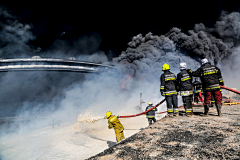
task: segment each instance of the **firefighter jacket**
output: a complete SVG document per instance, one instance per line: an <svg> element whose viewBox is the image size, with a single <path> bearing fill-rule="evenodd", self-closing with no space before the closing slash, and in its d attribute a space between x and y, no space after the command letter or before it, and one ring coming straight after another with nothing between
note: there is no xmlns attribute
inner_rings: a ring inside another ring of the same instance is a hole
<svg viewBox="0 0 240 160"><path fill-rule="evenodd" d="M168 70L167 70L161 75L160 79L161 83L160 88L160 92L162 92L164 96L170 96L174 94L177 94L176 87L177 83L176 85L176 78L175 74L174 74Z"/></svg>
<svg viewBox="0 0 240 160"><path fill-rule="evenodd" d="M219 68L215 66L210 64L210 62L204 64L194 72L193 70L192 75L192 76L199 77L200 77L202 83L202 87L204 92L215 91L220 90L220 85L224 85L224 83L222 77L221 72Z"/></svg>
<svg viewBox="0 0 240 160"><path fill-rule="evenodd" d="M155 117L155 113L157 110L157 108L155 108L150 111L146 113L146 117L149 118L154 118ZM150 105L148 106L147 106L145 111L146 111L154 107L155 106Z"/></svg>
<svg viewBox="0 0 240 160"><path fill-rule="evenodd" d="M202 83L198 81L194 81L193 83L193 87L195 87L195 93L197 93L201 92L202 88Z"/></svg>
<svg viewBox="0 0 240 160"><path fill-rule="evenodd" d="M188 70L185 69L181 70L181 72L177 74L177 91L181 91L179 92L181 96L189 96L193 94L193 90L192 79L191 70Z"/></svg>
<svg viewBox="0 0 240 160"><path fill-rule="evenodd" d="M108 119L108 124L109 126L108 127L109 129L114 128L116 130L117 129L121 131L122 130L124 130L123 126L119 120L118 120L117 116L110 116Z"/></svg>

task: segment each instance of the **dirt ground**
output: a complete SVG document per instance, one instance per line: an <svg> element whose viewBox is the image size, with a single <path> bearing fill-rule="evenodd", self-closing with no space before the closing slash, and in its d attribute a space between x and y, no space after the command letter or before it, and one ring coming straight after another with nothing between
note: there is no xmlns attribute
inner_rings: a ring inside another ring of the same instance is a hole
<svg viewBox="0 0 240 160"><path fill-rule="evenodd" d="M240 105L233 105L231 106L227 105L222 107L222 117L217 116L217 112L215 107L210 108L209 114L208 116L202 115L203 107L194 107L194 116L190 117L186 117L183 111L183 108L180 109L180 117L170 117L161 119L151 126L143 130L128 138L119 144L113 146L94 156L89 158L89 160L98 159L98 160L117 159L236 159L240 159Z"/></svg>

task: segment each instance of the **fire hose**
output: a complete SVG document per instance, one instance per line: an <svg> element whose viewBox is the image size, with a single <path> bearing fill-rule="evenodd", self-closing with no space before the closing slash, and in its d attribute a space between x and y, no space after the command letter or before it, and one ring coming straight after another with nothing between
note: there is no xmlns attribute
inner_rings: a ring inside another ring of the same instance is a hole
<svg viewBox="0 0 240 160"><path fill-rule="evenodd" d="M240 95L240 92L227 87L223 86L220 85L221 88L225 89L238 94ZM226 103L226 102L222 105L231 105L234 104L232 105L236 104L240 104L240 102L233 102L235 101L228 99L230 100L227 99L229 102Z"/></svg>
<svg viewBox="0 0 240 160"><path fill-rule="evenodd" d="M240 92L227 87L223 86L220 85L221 88L231 91L240 95Z"/></svg>
<svg viewBox="0 0 240 160"><path fill-rule="evenodd" d="M127 118L139 116L144 114L154 109L160 105L166 100L164 99L156 105L150 109L144 112L138 114L125 116L118 116L118 118ZM158 114L166 113L168 111L165 111L157 113ZM179 106L178 108L182 107L183 106Z"/></svg>
<svg viewBox="0 0 240 160"><path fill-rule="evenodd" d="M154 109L160 105L166 100L164 99L156 105L150 109L144 112L138 114L132 115L122 116L118 116L118 118L127 118L139 116L144 114ZM221 88L231 91L240 95L240 92L227 87L223 86L220 85ZM158 114L166 113L168 111L165 111L157 113ZM184 106L180 106L178 108L182 107Z"/></svg>

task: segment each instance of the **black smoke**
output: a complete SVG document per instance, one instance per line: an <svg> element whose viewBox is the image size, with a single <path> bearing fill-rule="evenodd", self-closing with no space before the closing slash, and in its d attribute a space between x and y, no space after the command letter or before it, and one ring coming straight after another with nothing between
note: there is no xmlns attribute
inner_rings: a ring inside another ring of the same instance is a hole
<svg viewBox="0 0 240 160"><path fill-rule="evenodd" d="M23 55L30 55L28 56L34 55L34 47L30 45L28 43L36 38L32 33L31 30L32 26L28 24L21 23L16 16L12 15L8 9L4 7L0 6L0 54L0 58L13 58L20 57Z"/></svg>
<svg viewBox="0 0 240 160"><path fill-rule="evenodd" d="M126 66L126 72L131 75L146 77L153 76L158 77L161 72L161 68L164 63L168 63L174 72L177 73L179 70L179 62L187 62L188 68L195 69L200 66L200 59L204 57L208 58L211 63L221 67L222 61L232 55L232 54L236 49L239 45L239 39L240 31L239 27L240 21L240 14L237 12L230 13L222 12L217 22L215 23L214 28L209 28L205 26L201 23L195 25L193 30L189 30L188 33L184 33L178 28L174 27L168 32L164 35L159 36L149 33L144 36L140 34L134 37L133 37L132 41L128 43L129 48L122 52L120 56L113 59L114 62L121 63Z"/></svg>

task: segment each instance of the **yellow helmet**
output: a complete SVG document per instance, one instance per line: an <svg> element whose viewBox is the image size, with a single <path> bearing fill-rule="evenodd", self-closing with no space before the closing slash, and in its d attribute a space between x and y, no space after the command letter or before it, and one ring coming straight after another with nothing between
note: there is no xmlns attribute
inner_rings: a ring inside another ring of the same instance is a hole
<svg viewBox="0 0 240 160"><path fill-rule="evenodd" d="M148 105L152 105L154 103L150 102L149 101Z"/></svg>
<svg viewBox="0 0 240 160"><path fill-rule="evenodd" d="M110 117L112 113L109 111L107 111L106 114L106 118L109 118Z"/></svg>
<svg viewBox="0 0 240 160"><path fill-rule="evenodd" d="M165 70L170 70L170 69L169 65L165 63L162 67L163 72Z"/></svg>

